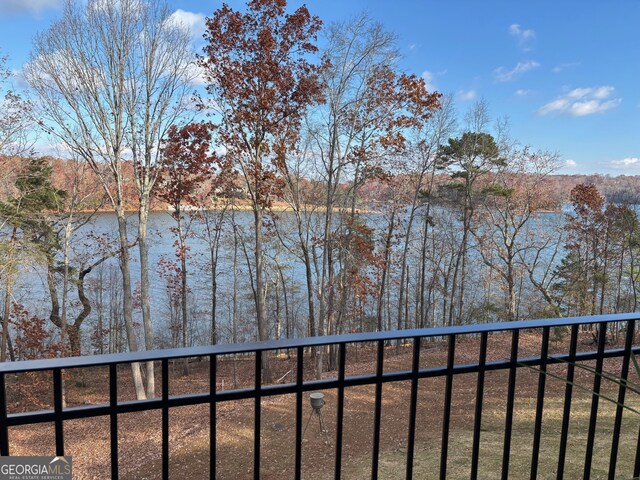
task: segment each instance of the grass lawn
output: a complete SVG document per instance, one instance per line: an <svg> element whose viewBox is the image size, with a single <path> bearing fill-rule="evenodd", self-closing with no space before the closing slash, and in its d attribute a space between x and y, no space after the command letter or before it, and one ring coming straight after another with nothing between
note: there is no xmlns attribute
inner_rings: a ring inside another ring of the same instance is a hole
<svg viewBox="0 0 640 480"><path fill-rule="evenodd" d="M513 426L509 478L528 479L530 475L533 435L533 420L535 413L535 400L520 403ZM557 479L557 467L563 407L563 399L549 397L545 402L538 475L539 479ZM591 408L591 399L583 396L578 399L574 399L569 432L567 453L564 473L566 479L582 478L584 466L588 426ZM503 460L504 422L498 421L503 412L487 410L483 417L478 478L489 479L499 479ZM611 442L616 406L603 400L599 406L596 440L592 462L591 479L608 479ZM459 427L451 430L449 445L447 470L448 478L454 479L469 478L471 465L472 439L472 430ZM633 464L638 436L638 419L633 412L625 412L625 422L620 441L616 477L622 479L631 479ZM440 442L427 442L415 446L414 477L418 479L438 478L440 468ZM383 452L380 459L379 479L395 479L401 477L406 467L406 452ZM370 475L370 459L363 459L362 463L353 465L346 473L347 478L364 478Z"/></svg>

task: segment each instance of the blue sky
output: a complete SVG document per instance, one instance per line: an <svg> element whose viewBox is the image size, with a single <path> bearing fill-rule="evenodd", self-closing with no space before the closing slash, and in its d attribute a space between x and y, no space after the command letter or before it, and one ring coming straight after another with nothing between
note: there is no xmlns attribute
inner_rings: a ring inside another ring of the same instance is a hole
<svg viewBox="0 0 640 480"><path fill-rule="evenodd" d="M424 77L432 87L442 92L456 95L458 107L462 113L477 99L484 98L489 104L493 117L509 117L513 135L522 143L559 152L565 163L562 173L579 173L640 174L640 42L637 35L640 18L640 0L601 1L491 0L431 0L427 1L411 0L311 0L306 2L311 12L320 16L325 23L345 20L365 10L398 36L398 45L403 55L401 66L407 71ZM0 0L0 51L10 55L10 65L17 73L28 59L32 36L47 27L60 13L61 0ZM210 15L222 2L207 0L169 0L169 4L185 22L191 24L195 34L202 33L205 15ZM242 1L231 0L229 5L241 7ZM292 8L304 2L291 0Z"/></svg>

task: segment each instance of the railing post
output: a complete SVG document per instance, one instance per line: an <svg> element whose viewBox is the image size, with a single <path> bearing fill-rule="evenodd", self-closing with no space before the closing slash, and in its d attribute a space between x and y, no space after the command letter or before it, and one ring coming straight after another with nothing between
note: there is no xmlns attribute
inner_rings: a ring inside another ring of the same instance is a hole
<svg viewBox="0 0 640 480"><path fill-rule="evenodd" d="M297 359L296 381L296 434L295 457L295 480L301 480L302 476L301 471L302 465L301 461L302 455L302 420L303 410L302 406L303 396L304 368L304 347L300 346L297 348L296 361Z"/></svg>
<svg viewBox="0 0 640 480"><path fill-rule="evenodd" d="M8 413L7 408L6 385L5 386L6 376L4 373L0 373L0 455L5 456L9 456L9 449L8 430L7 417Z"/></svg>
<svg viewBox="0 0 640 480"><path fill-rule="evenodd" d="M255 392L254 415L254 480L260 480L261 431L261 399L262 377L262 351L258 350L255 356ZM264 352L266 356L269 352Z"/></svg>
<svg viewBox="0 0 640 480"><path fill-rule="evenodd" d="M516 380L516 374L518 354L519 330L513 330L512 335L509 373L506 412L502 470L502 480L508 480L508 476L510 459L510 450L511 444L514 403Z"/></svg>
<svg viewBox="0 0 640 480"><path fill-rule="evenodd" d="M593 389L591 412L587 440L587 446L585 455L584 480L589 480L591 473L591 469L593 454L596 431L596 427L598 410L600 389L602 377L601 375L602 371L604 358L603 356L606 342L607 322L603 322L598 325L599 330L598 335L598 345L596 362Z"/></svg>
<svg viewBox="0 0 640 480"><path fill-rule="evenodd" d="M162 377L162 476L163 480L169 480L169 376L168 359L164 358L161 363Z"/></svg>
<svg viewBox="0 0 640 480"><path fill-rule="evenodd" d="M570 337L569 362L567 366L567 381L565 385L565 391L562 422L559 450L559 455L557 471L557 480L563 480L569 429L572 399L573 383L575 368L575 361L577 350L577 345L579 329L579 325L572 325Z"/></svg>
<svg viewBox="0 0 640 480"><path fill-rule="evenodd" d="M217 355L209 355L209 387L210 399L209 403L210 423L210 473L210 479L214 480L216 476L217 451L217 407L216 403L217 381Z"/></svg>
<svg viewBox="0 0 640 480"><path fill-rule="evenodd" d="M453 370L455 359L455 349L456 335L452 334L448 336L448 346L447 369L445 388L444 413L443 416L442 441L440 465L440 480L446 480L448 454L449 432L451 412L452 393L453 383Z"/></svg>
<svg viewBox="0 0 640 480"><path fill-rule="evenodd" d="M639 427L638 434L638 438L636 446L635 463L634 461L633 478L635 479L640 478L640 429Z"/></svg>
<svg viewBox="0 0 640 480"><path fill-rule="evenodd" d="M54 410L55 418L54 422L55 432L56 456L64 456L64 437L62 413L63 407L63 398L62 375L62 370L59 368L53 370L53 384L54 406Z"/></svg>
<svg viewBox="0 0 640 480"><path fill-rule="evenodd" d="M118 479L119 474L118 453L118 426L117 403L117 364L114 363L109 365L109 391L110 423L110 444L111 466L111 479Z"/></svg>
<svg viewBox="0 0 640 480"><path fill-rule="evenodd" d="M543 327L543 331L540 360L541 359L540 371L538 381L537 401L534 428L534 433L533 448L531 466L531 480L536 480L537 478L542 428L542 423L544 404L548 350L549 345L550 327Z"/></svg>
<svg viewBox="0 0 640 480"><path fill-rule="evenodd" d="M406 467L406 478L409 480L413 479L413 468L414 458L415 438L417 407L417 402L418 388L421 338L416 336L413 340L413 352L412 359L411 382L410 404L409 417L409 426L407 452Z"/></svg>
<svg viewBox="0 0 640 480"><path fill-rule="evenodd" d="M374 431L373 438L372 461L372 480L376 480L378 477L379 455L380 440L381 420L382 392L382 386L384 363L384 340L377 341L376 384L374 410Z"/></svg>
<svg viewBox="0 0 640 480"><path fill-rule="evenodd" d="M339 367L338 378L337 413L336 442L334 479L339 480L341 477L342 455L343 433L344 401L345 377L346 349L346 343L339 343Z"/></svg>
<svg viewBox="0 0 640 480"><path fill-rule="evenodd" d="M627 322L625 340L624 353L620 376L620 383L618 395L616 412L612 440L612 445L610 454L609 475L609 480L615 480L615 475L622 420L624 411L623 405L625 401L626 391L626 380L627 382L633 340L635 333L635 321L632 320Z"/></svg>
<svg viewBox="0 0 640 480"><path fill-rule="evenodd" d="M479 458L480 436L482 421L482 414L484 390L485 370L487 352L488 334L486 331L481 334L481 340L479 356L479 368L477 380L474 424L471 473L471 480L477 479Z"/></svg>

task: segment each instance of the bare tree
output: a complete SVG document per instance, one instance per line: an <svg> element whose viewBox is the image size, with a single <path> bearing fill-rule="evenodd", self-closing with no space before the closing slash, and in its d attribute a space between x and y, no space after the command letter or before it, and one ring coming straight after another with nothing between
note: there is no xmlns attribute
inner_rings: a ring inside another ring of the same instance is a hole
<svg viewBox="0 0 640 480"><path fill-rule="evenodd" d="M404 242L401 257L401 276L399 284L397 316L397 326L401 329L405 298L405 286L407 262L413 227L416 216L421 209L424 213L424 220L421 270L422 274L420 285L421 294L417 301L420 310L418 323L424 324L424 302L426 243L428 239L427 230L430 224L432 204L431 200L439 164L437 160L437 154L440 147L454 131L456 123L453 96L444 96L441 102L441 108L435 112L431 120L418 130L413 140L414 146L409 155L409 163L406 167L409 181L413 192L408 210L404 235Z"/></svg>
<svg viewBox="0 0 640 480"><path fill-rule="evenodd" d="M224 199L215 199L212 210L205 210L203 205L203 212L198 217L202 224L202 228L197 237L206 243L209 255L208 261L203 269L208 273L210 279L211 299L210 311L211 327L209 338L211 345L217 344L219 337L218 317L217 313L218 309L218 277L220 273L220 249L224 235L224 228L227 223L227 209L230 208L230 200ZM211 208L211 203L207 203L206 207Z"/></svg>
<svg viewBox="0 0 640 480"><path fill-rule="evenodd" d="M0 52L0 160L4 157L19 156L25 153L29 148L31 143L28 135L33 133L31 119L29 112L31 106L29 102L22 97L11 85L12 72L6 65L8 57Z"/></svg>
<svg viewBox="0 0 640 480"><path fill-rule="evenodd" d="M499 168L490 184L484 188L485 199L478 215L478 225L471 231L478 242L478 248L484 263L496 273L501 281L505 295L505 320L514 320L518 318L517 303L517 280L521 274L518 259L525 257L531 246L526 234L537 212L557 208L551 201L551 195L545 195L545 179L559 167L558 154L543 151L535 152L528 148L520 148L514 147L504 152L502 156L507 159L505 165Z"/></svg>
<svg viewBox="0 0 640 480"><path fill-rule="evenodd" d="M146 0L119 0L133 3L136 16L130 19L139 23L140 27L127 66L126 113L129 124L127 132L127 142L131 150L138 203L138 239L140 266L140 285L141 305L144 328L145 349L154 349L153 327L150 303L149 244L147 240L148 220L151 198L164 158L161 154L161 143L168 131L188 109L190 82L194 75L192 67L193 53L190 48L190 37L188 28L172 19L167 5L161 2ZM146 396L151 397L156 396L152 361L147 363L147 375Z"/></svg>
<svg viewBox="0 0 640 480"><path fill-rule="evenodd" d="M337 333L340 329L337 314L344 311L347 296L335 287L340 284L345 285L351 257L338 257L348 252L337 250L334 214L336 208L344 209L346 215L342 226L346 232L346 245L357 227L355 205L358 192L367 180L385 175L388 169L383 160L396 157L406 146L404 132L429 118L433 109L438 107L439 94L428 94L423 80L399 72L397 61L399 56L395 43L395 36L364 14L350 21L329 26L327 36L327 45L323 57L327 66L321 76L325 98L322 108L314 112L309 127L319 159L319 174L325 183L324 224L321 234L321 265L317 284L319 303L318 333L323 334ZM341 201L339 196L341 182L349 181L350 189ZM322 369L322 351L318 358L316 371L319 376Z"/></svg>
<svg viewBox="0 0 640 480"><path fill-rule="evenodd" d="M318 216L318 198L316 185L320 182L310 182L308 179L313 173L304 167L312 166L312 158L313 153L309 145L310 138L306 137L304 146L294 160L283 164L282 174L285 184L284 199L292 210L294 219L296 240L290 239L286 234L285 229L280 228L279 222L274 222L275 230L283 246L302 261L305 269L307 316L307 325L306 332L308 336L316 336L315 291L315 285L313 277L314 264L313 257L313 247L312 243L314 219ZM290 246L297 243L297 249Z"/></svg>
<svg viewBox="0 0 640 480"><path fill-rule="evenodd" d="M325 103L319 111L313 113L308 125L319 156L319 172L325 184L324 219L319 245L321 247L317 285L319 304L317 331L320 336L330 333L335 311L336 260L334 246L334 213L339 196L339 187L348 171L351 151L354 146L356 124L346 116L346 107L362 101L362 94L373 72L373 67L378 64L392 64L399 56L394 44L395 37L363 14L351 21L329 25L326 32L327 44L324 54L328 67L324 69L321 77L324 89ZM319 379L323 369L323 349L317 351L316 373Z"/></svg>
<svg viewBox="0 0 640 480"><path fill-rule="evenodd" d="M159 153L159 143L166 129L185 108L186 86L190 79L188 34L183 27L170 21L168 8L147 0L121 0L117 2L67 0L61 19L35 38L31 61L25 69L25 76L40 100L37 113L44 130L89 164L100 181L117 217L120 246L123 312L129 350L138 351L138 343L133 321L132 288L126 208L131 202L137 207L139 219L141 278L145 347L153 348L153 334L148 301L148 249L146 241L146 226L150 197L157 175L155 168ZM147 383L145 388L139 364L132 365L137 398L154 397L153 363L147 365ZM131 181L138 187L134 196L126 190Z"/></svg>

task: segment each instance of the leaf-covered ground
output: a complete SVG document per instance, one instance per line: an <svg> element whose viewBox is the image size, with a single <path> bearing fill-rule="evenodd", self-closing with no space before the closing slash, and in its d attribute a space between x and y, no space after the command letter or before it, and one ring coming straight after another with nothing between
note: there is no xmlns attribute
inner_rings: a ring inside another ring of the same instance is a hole
<svg viewBox="0 0 640 480"><path fill-rule="evenodd" d="M235 480L253 477L253 401L224 402L218 406L217 465L218 478ZM209 478L209 417L207 405L172 409L170 413L171 478ZM295 395L262 399L261 479L293 479L295 444ZM121 477L129 479L160 479L161 425L160 411L120 415L119 428ZM370 477L373 424L374 386L347 388L345 395L343 478L357 479ZM404 478L407 442L410 382L384 383L381 433L380 478ZM414 478L435 478L439 471L444 393L444 378L421 380L419 385ZM103 479L109 477L109 428L108 417L65 422L66 453L74 456L75 479ZM508 371L487 372L483 405L479 478L500 478ZM465 374L454 378L448 469L448 478L469 478L477 375ZM510 474L510 478L529 478L538 377L535 371L521 367L518 371ZM324 412L329 434L328 439L321 433L314 418L303 440L303 479L333 479L335 451L336 390L327 390ZM565 384L547 376L540 460L539 478L556 478L556 473ZM565 478L582 477L592 395L576 390L572 409ZM67 402L69 406L105 403L108 397L107 370L95 368L86 372L66 372ZM48 379L21 376L12 379L8 386L11 411L22 411L50 406ZM13 455L53 454L53 424L10 429ZM615 405L602 399L599 408L592 478L607 478ZM219 359L217 388L226 390L253 385L254 359L248 356L234 360L230 357ZM177 363L170 371L170 395L208 391L208 362L191 363L189 376L183 376L183 364ZM625 411L616 478L630 478L640 424L640 416ZM347 351L347 375L375 373L375 349L369 346L350 346ZM385 350L385 371L410 369L412 348L391 346ZM434 342L422 346L421 367L446 365L447 347L445 342ZM456 364L477 362L480 344L476 338L461 338L456 345ZM274 378L286 383L293 380L296 359L282 352L273 360ZM489 337L488 361L508 358L510 349L510 335L497 334ZM537 333L525 333L520 337L520 357L539 354L540 338ZM127 368L122 366L119 385L120 399L134 399ZM594 375L577 368L576 382L590 390ZM568 339L551 342L550 352L567 352ZM605 360L605 371L619 373L621 362L617 359ZM580 350L593 350L590 334L584 333L579 342ZM617 385L604 380L603 391L617 397ZM305 359L305 378L312 379L311 359ZM632 393L626 399L630 405L640 407L640 399ZM563 376L567 366L558 365L551 368L556 375ZM305 398L304 421L309 417L310 408ZM325 377L335 377L336 372L328 372Z"/></svg>

